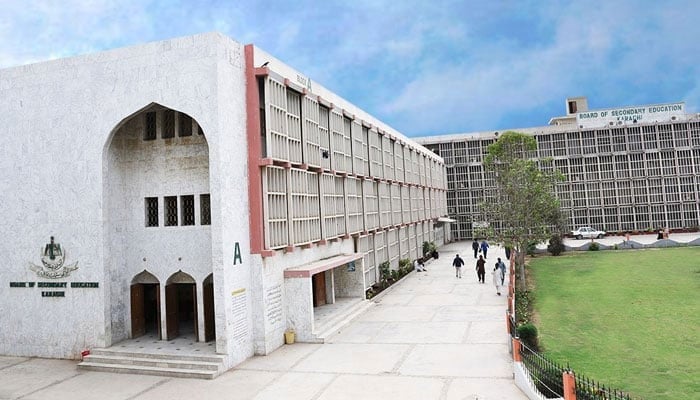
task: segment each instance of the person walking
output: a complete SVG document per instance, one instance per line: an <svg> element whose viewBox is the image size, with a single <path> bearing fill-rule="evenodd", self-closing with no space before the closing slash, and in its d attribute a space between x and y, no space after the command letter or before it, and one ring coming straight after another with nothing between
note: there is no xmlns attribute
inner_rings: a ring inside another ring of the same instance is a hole
<svg viewBox="0 0 700 400"><path fill-rule="evenodd" d="M501 285L504 285L504 281L506 272L506 267L505 263L500 258L497 259L496 267L500 270L500 273Z"/></svg>
<svg viewBox="0 0 700 400"><path fill-rule="evenodd" d="M511 247L507 245L504 247L505 251L505 256L506 260L510 260L511 252Z"/></svg>
<svg viewBox="0 0 700 400"><path fill-rule="evenodd" d="M492 275L493 283L496 289L497 295L500 296L501 294L501 274L498 265L496 265L492 271Z"/></svg>
<svg viewBox="0 0 700 400"><path fill-rule="evenodd" d="M476 268L478 279L480 283L485 283L485 261L482 255L479 255L479 258L476 263Z"/></svg>
<svg viewBox="0 0 700 400"><path fill-rule="evenodd" d="M472 248L474 252L474 257L476 260L479 249L479 244L476 238L473 239Z"/></svg>
<svg viewBox="0 0 700 400"><path fill-rule="evenodd" d="M484 259L488 258L487 257L487 253L489 246L489 245L485 239L481 242L481 250L483 254Z"/></svg>
<svg viewBox="0 0 700 400"><path fill-rule="evenodd" d="M458 254L457 254L454 259L452 264L455 268L456 277L461 279L461 268L464 263L463 259L460 258Z"/></svg>

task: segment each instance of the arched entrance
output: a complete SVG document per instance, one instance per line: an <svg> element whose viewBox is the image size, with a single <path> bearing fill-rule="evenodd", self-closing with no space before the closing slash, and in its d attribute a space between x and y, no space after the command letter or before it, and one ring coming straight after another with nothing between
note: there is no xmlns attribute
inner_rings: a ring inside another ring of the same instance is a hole
<svg viewBox="0 0 700 400"><path fill-rule="evenodd" d="M133 277L131 284L130 296L131 310L131 337L136 338L148 334L153 335L160 338L160 285L158 279L146 270Z"/></svg>
<svg viewBox="0 0 700 400"><path fill-rule="evenodd" d="M205 341L208 342L216 339L215 320L214 295L213 274L209 274L203 283L203 302Z"/></svg>
<svg viewBox="0 0 700 400"><path fill-rule="evenodd" d="M189 275L181 271L178 271L170 277L166 283L165 298L166 296L166 329L167 341L180 337L190 337L196 341L198 336L196 283L194 279Z"/></svg>
<svg viewBox="0 0 700 400"><path fill-rule="evenodd" d="M150 330L159 331L157 338L164 339L190 334L196 340L197 329L195 325L197 310L193 305L199 303L199 312L203 318L201 288L198 283L196 296L194 281L190 276L203 277L212 272L212 257L211 227L212 223L209 158L209 146L203 129L199 122L185 111L153 102L127 116L113 128L103 152L104 246L105 267L109 272L111 335L106 341L113 344L127 338L141 335ZM162 279L173 275L186 264L190 278L186 285L180 286L181 282L173 282L174 286L166 288L166 281L141 284L133 287L133 314L131 324L124 310L129 308L128 284L131 278L146 269ZM204 324L200 319L199 328L204 339ZM166 303L166 289L170 302Z"/></svg>

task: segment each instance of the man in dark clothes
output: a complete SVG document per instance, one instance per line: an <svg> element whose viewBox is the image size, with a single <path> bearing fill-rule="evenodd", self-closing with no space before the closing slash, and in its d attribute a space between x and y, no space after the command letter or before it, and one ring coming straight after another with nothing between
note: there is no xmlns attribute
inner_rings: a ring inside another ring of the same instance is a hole
<svg viewBox="0 0 700 400"><path fill-rule="evenodd" d="M485 239L484 239L481 244L481 252L483 253L483 257L486 259L489 246L489 245Z"/></svg>
<svg viewBox="0 0 700 400"><path fill-rule="evenodd" d="M472 247L474 252L474 256L475 260L477 258L477 254L479 250L479 244L475 237L473 240Z"/></svg>
<svg viewBox="0 0 700 400"><path fill-rule="evenodd" d="M477 259L476 268L479 282L481 283L485 283L485 262L484 257L480 255L478 261Z"/></svg>
<svg viewBox="0 0 700 400"><path fill-rule="evenodd" d="M460 258L458 254L457 254L452 263L455 268L456 277L461 279L461 268L463 264L464 266L464 261Z"/></svg>
<svg viewBox="0 0 700 400"><path fill-rule="evenodd" d="M510 260L511 251L511 247L509 246L505 246L505 256L506 260Z"/></svg>

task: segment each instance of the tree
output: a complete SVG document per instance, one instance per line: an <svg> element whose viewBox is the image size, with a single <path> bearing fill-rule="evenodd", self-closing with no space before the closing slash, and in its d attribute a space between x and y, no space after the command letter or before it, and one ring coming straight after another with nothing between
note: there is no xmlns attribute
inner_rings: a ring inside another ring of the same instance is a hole
<svg viewBox="0 0 700 400"><path fill-rule="evenodd" d="M562 232L562 216L560 204L554 192L556 182L563 179L563 175L551 168L551 160L540 160L541 169L536 161L529 157L537 148L536 139L532 136L516 132L509 131L502 134L497 141L488 147L484 163L486 172L494 180L495 186L486 189L486 195L482 207L485 216L489 222L489 232L496 240L517 250L516 267L518 288L526 289L524 259L528 245L545 241L553 235Z"/></svg>

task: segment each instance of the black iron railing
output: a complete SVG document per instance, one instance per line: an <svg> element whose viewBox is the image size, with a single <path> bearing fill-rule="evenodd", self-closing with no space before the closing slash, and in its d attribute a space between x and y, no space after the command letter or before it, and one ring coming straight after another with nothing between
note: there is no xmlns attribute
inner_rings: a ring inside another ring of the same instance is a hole
<svg viewBox="0 0 700 400"><path fill-rule="evenodd" d="M575 374L576 400L632 400L632 397L628 394L616 389L607 388L599 383L582 376Z"/></svg>
<svg viewBox="0 0 700 400"><path fill-rule="evenodd" d="M563 375L565 371L573 372L575 384L576 400L642 400L640 399L631 397L629 394L617 389L613 389L572 371L568 365L566 367L550 360L516 339L520 342L520 357L538 391L544 396L548 398L564 398L564 392Z"/></svg>
<svg viewBox="0 0 700 400"><path fill-rule="evenodd" d="M530 375L536 387L541 394L548 398L559 398L564 397L563 382L562 378L563 372L568 369L546 358L537 352L531 349L521 342L520 349L520 355L523 363Z"/></svg>

